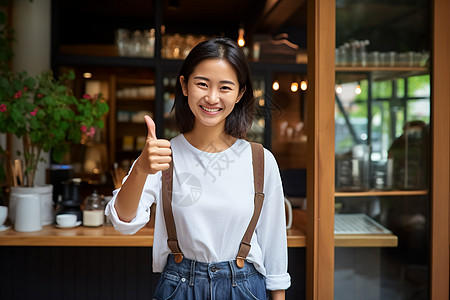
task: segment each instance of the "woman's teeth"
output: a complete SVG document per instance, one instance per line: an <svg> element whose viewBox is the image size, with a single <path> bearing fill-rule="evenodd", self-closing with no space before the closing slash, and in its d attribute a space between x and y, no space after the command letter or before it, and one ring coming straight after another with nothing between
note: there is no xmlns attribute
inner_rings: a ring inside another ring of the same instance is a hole
<svg viewBox="0 0 450 300"><path fill-rule="evenodd" d="M218 108L212 109L201 106L202 109L208 112L216 112L222 109Z"/></svg>

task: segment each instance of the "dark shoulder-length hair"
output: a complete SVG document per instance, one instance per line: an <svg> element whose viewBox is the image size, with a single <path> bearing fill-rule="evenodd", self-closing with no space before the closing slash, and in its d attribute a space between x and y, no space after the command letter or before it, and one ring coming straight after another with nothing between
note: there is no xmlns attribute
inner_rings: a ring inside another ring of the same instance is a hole
<svg viewBox="0 0 450 300"><path fill-rule="evenodd" d="M182 133L186 133L192 130L194 126L195 118L189 107L187 97L183 93L180 81L180 76L184 76L186 84L187 83L196 66L205 59L224 59L233 67L237 75L239 86L239 92L245 89L244 93L241 99L235 106L233 110L226 119L225 124L225 132L230 135L237 138L245 138L252 124L255 106L255 101L251 75L247 60L242 50L233 40L226 38L213 38L202 42L194 47L184 61L178 75L176 83L175 100L172 110L176 129Z"/></svg>

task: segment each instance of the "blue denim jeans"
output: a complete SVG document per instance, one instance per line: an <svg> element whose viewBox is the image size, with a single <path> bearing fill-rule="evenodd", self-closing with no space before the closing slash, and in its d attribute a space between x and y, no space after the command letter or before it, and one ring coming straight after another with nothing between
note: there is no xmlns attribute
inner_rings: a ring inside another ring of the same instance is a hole
<svg viewBox="0 0 450 300"><path fill-rule="evenodd" d="M264 276L259 273L252 264L247 261L242 269L238 268L235 260L216 263L203 263L184 258L182 262L178 264L174 261L174 256L170 254L165 268L162 273L155 291L154 298L156 300L172 299L193 300L227 300L229 299L238 300L252 299L265 300L269 298L266 289Z"/></svg>

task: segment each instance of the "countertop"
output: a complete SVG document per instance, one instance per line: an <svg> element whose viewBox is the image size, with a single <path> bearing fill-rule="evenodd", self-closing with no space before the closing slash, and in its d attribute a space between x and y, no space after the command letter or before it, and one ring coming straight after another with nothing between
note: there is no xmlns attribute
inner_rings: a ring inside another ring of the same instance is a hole
<svg viewBox="0 0 450 300"><path fill-rule="evenodd" d="M12 229L5 230L0 232L0 246L64 246L105 247L152 247L154 229L150 227L145 227L133 235L125 235L115 231L113 227L104 225L99 227L93 228L81 226L74 228L61 229L51 225L43 227L42 231L32 232L18 232ZM397 236L390 234L335 234L335 247L396 247L398 242ZM306 247L306 212L294 209L294 220L292 228L287 230L287 237L288 247Z"/></svg>

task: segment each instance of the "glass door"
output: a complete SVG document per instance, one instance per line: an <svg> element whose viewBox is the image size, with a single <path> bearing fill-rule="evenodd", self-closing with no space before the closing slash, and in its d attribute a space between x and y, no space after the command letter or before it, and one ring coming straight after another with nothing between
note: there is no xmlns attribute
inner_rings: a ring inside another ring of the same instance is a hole
<svg viewBox="0 0 450 300"><path fill-rule="evenodd" d="M428 299L429 292L430 240L430 126L430 78L429 74L430 28L430 3L425 0L407 2L399 0L391 1L368 1L336 0L336 35L335 134L335 254L334 291L335 299Z"/></svg>

